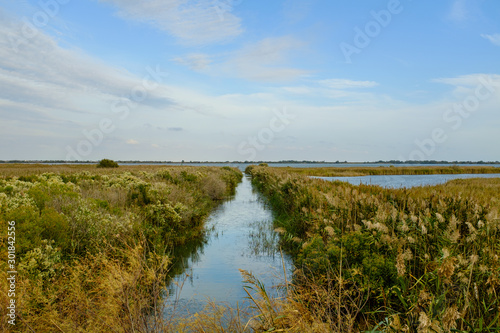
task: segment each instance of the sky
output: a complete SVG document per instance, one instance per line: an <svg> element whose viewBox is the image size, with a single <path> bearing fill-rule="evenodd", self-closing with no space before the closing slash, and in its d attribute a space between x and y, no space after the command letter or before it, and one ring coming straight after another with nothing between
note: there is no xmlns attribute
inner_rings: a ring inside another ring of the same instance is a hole
<svg viewBox="0 0 500 333"><path fill-rule="evenodd" d="M372 0L368 1L326 0L26 0L21 1L0 0L0 160L95 160L99 159L169 161L274 161L287 160L352 161L403 160L500 161L500 2L496 0Z"/></svg>

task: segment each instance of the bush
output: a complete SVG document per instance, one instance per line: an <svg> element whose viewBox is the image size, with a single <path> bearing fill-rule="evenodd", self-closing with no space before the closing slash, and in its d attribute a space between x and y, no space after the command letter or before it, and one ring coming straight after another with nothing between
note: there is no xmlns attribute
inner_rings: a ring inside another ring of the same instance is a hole
<svg viewBox="0 0 500 333"><path fill-rule="evenodd" d="M119 166L115 161L108 159L102 159L97 166L99 168L118 168Z"/></svg>
<svg viewBox="0 0 500 333"><path fill-rule="evenodd" d="M200 184L201 184L201 188L203 192L209 195L212 200L220 200L224 199L227 191L226 184L221 178L214 175L210 175L201 179Z"/></svg>

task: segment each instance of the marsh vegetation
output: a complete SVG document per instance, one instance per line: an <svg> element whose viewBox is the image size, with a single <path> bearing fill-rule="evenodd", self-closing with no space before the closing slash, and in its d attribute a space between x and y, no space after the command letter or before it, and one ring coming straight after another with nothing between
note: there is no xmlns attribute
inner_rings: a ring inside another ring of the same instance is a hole
<svg viewBox="0 0 500 333"><path fill-rule="evenodd" d="M18 321L16 327L8 327L5 321L0 324L3 331L11 330L21 332L149 332L169 328L163 317L162 301L166 291L167 276L173 261L173 249L204 234L203 222L207 216L225 197L233 192L242 175L237 169L208 167L121 167L117 169L98 169L94 166L7 165L0 167L0 215L2 244L6 244L7 221L16 221L16 254L18 259L17 304ZM2 290L6 290L6 262L2 260L0 277ZM8 305L7 293L1 292L0 302ZM7 258L6 247L2 245L2 257ZM2 318L7 310L2 306Z"/></svg>
<svg viewBox="0 0 500 333"><path fill-rule="evenodd" d="M174 266L176 250L189 243L203 244L205 218L226 198L233 193L242 176L238 169L210 167L121 166L117 170L90 166L5 165L0 167L0 220L4 226L10 221L16 221L16 247L18 259L18 324L13 331L56 332L406 332L496 332L500 330L499 316L500 310L500 178L455 180L442 185L394 189L309 178L309 170L252 166L246 170L274 212L275 223L262 219L245 232L250 239L248 251L258 255L282 255L277 249L277 243L293 259L296 269L291 277L283 267L283 279L279 295L270 291L253 273L239 266L249 308L232 307L209 301L204 310L185 317L166 316L164 301L168 295L169 273L182 271L183 265ZM2 289L6 287L5 266L0 273ZM5 226L1 232L2 244L7 243ZM2 292L0 301L7 305L8 297ZM3 321L3 331L10 329ZM235 204L233 214L241 207Z"/></svg>
<svg viewBox="0 0 500 333"><path fill-rule="evenodd" d="M480 179L454 180L443 185L411 188L391 189L366 185L355 186L344 182L331 182L300 175L300 170L295 170L251 166L246 171L253 176L253 182L268 199L278 216L275 222L283 245L296 259L297 270L294 275L293 290L276 314L273 326L287 331L344 332L372 331L383 332L496 332L500 329L499 317L500 305L498 291L500 287L500 179Z"/></svg>
<svg viewBox="0 0 500 333"><path fill-rule="evenodd" d="M420 175L443 174L493 174L500 173L500 168L492 166L464 166L453 165L449 166L402 166L398 167L392 166L387 167L383 166L375 167L339 167L295 168L286 167L286 170L291 173L303 175L323 177L350 177L363 176L386 175Z"/></svg>

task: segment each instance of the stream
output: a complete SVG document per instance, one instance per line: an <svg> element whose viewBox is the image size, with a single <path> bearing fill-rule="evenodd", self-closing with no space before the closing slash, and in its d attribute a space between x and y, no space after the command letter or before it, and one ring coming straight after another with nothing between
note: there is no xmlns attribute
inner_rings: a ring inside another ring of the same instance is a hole
<svg viewBox="0 0 500 333"><path fill-rule="evenodd" d="M182 247L175 255L179 273L174 270L173 282L170 289L170 295L167 302L172 304L181 315L193 314L202 310L209 300L218 303L223 303L232 307L244 305L246 294L243 288L244 284L239 269L243 269L254 274L265 285L268 292L276 295L276 289L272 287L284 283L284 275L283 262L287 273L287 278L291 279L293 269L292 264L292 259L284 253L282 259L278 244L279 236L273 229L273 214L270 208L265 205L264 201L252 186L249 176L245 175L241 183L237 186L235 195L220 205L210 216L205 223L208 233L205 239L195 241Z"/></svg>

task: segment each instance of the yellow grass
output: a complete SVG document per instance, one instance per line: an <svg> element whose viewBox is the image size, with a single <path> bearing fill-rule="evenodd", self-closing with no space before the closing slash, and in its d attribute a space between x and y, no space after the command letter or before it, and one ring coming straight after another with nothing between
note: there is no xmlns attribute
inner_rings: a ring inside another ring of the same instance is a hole
<svg viewBox="0 0 500 333"><path fill-rule="evenodd" d="M499 332L500 294L500 178L455 180L442 185L402 189L387 189L377 186L362 185L356 186L343 182L331 182L300 175L288 169L251 166L246 171L253 176L253 182L269 200L277 214L276 226L281 230L283 245L295 256L298 269L294 277L294 294L280 314L291 320L282 329L294 331L293 323L305 321L311 326L325 325L325 331L342 332L356 332L366 330L389 332L449 332L452 328L461 331Z"/></svg>
<svg viewBox="0 0 500 333"><path fill-rule="evenodd" d="M290 167L284 168L289 172L303 175L325 177L349 177L356 176L379 175L417 175L440 174L483 174L500 173L500 168L491 166L419 166L415 167L334 167L312 168L292 168Z"/></svg>
<svg viewBox="0 0 500 333"><path fill-rule="evenodd" d="M11 299L7 293L7 261L0 261L0 274L1 330L17 332L153 332L176 331L164 316L162 299L167 295L167 275L173 259L170 255L172 248L203 233L203 220L223 199L232 193L242 176L238 170L231 168L200 167L126 166L115 169L99 169L90 165L21 165L0 165L0 224L1 258L7 258L7 223L15 220L17 282L16 291L17 326L10 326L6 320L7 310L5 306Z"/></svg>

